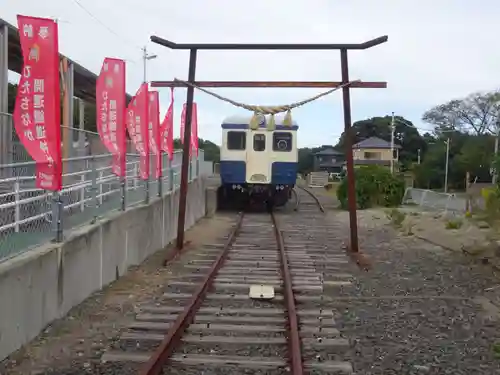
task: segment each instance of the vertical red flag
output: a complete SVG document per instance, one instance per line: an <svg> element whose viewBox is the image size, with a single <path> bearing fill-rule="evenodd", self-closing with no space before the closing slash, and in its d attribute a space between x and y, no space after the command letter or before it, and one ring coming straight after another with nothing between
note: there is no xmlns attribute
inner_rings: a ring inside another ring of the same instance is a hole
<svg viewBox="0 0 500 375"><path fill-rule="evenodd" d="M60 93L59 70L58 33L57 23L50 19L37 18L17 15L20 41L23 58L23 67L17 93L13 117L15 128L21 142L36 163L36 187L43 189L57 191L62 188L62 170L60 124Z"/></svg>
<svg viewBox="0 0 500 375"><path fill-rule="evenodd" d="M184 143L184 135L185 129L186 113L187 103L184 103L183 106L181 114L180 134L180 140L183 145Z"/></svg>
<svg viewBox="0 0 500 375"><path fill-rule="evenodd" d="M159 93L156 91L149 91L149 116L148 114L149 121L149 140L151 152L156 156L155 161L155 178L157 179L161 177L162 173L161 157L162 155L160 145L159 113Z"/></svg>
<svg viewBox="0 0 500 375"><path fill-rule="evenodd" d="M140 173L143 180L149 179L149 157L148 116L148 84L143 82L136 94L132 99L127 108L127 116L126 121L128 132L137 151L140 155Z"/></svg>
<svg viewBox="0 0 500 375"><path fill-rule="evenodd" d="M96 102L98 110L97 117L97 128L101 139L106 148L113 154L113 173L121 177L125 177L125 166L126 144L125 127L124 123L125 119L126 96L125 87L125 61L119 59L105 58L96 85Z"/></svg>
<svg viewBox="0 0 500 375"><path fill-rule="evenodd" d="M191 130L190 139L190 156L192 155L192 151L194 148L198 148L197 125L197 104L193 101L192 112ZM181 115L181 126L180 135L181 143L184 143L184 136L186 117L186 113L187 103L184 103ZM198 150L197 153L198 155Z"/></svg>
<svg viewBox="0 0 500 375"><path fill-rule="evenodd" d="M171 88L171 101L163 122L160 128L161 148L163 151L168 153L169 160L173 160L174 149L173 138L173 111L174 99L173 88Z"/></svg>
<svg viewBox="0 0 500 375"><path fill-rule="evenodd" d="M192 121L191 136L191 140L192 150L193 148L196 152L197 157L199 152L198 149L199 145L198 144L198 123L197 108L197 104L193 103Z"/></svg>

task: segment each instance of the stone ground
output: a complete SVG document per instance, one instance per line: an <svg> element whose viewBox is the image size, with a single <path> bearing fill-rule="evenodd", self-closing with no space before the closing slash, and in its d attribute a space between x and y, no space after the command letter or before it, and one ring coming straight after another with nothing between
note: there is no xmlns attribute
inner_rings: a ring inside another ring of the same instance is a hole
<svg viewBox="0 0 500 375"><path fill-rule="evenodd" d="M355 269L356 288L346 288L338 293L337 321L342 334L353 341L353 348L341 359L353 361L356 374L371 375L421 374L490 375L500 374L500 357L494 352L500 349L496 342L500 337L500 279L494 268L485 264L453 247L456 243L474 236L476 229L445 229L446 219L426 214L407 215L416 222L411 225L414 235L408 235L391 224L384 210L358 211L360 248L371 260L374 268L368 272ZM93 358L98 358L107 345L133 317L135 306L154 297L169 277L169 269L159 269L166 252L162 251L102 292L95 295L70 313L68 317L51 325L40 337L0 365L0 374L43 374L47 368L67 367L78 362L84 369ZM231 219L217 215L215 219L205 220L188 234L188 240L207 242L227 232ZM348 213L329 208L327 218L333 232L338 234L339 247L348 241ZM331 194L321 192L321 199L326 203L334 201ZM442 242L446 249L428 242Z"/></svg>
<svg viewBox="0 0 500 375"><path fill-rule="evenodd" d="M398 374L489 374L500 374L500 358L495 352L500 350L497 341L500 337L500 277L490 265L479 264L472 258L459 251L447 250L416 237L406 235L394 229L382 210L367 210L358 213L360 248L371 260L374 268L368 272L358 271L356 291L346 290L342 293L350 298L341 311L339 322L343 325L342 332L356 343L349 355L359 373L368 375L381 374L387 375ZM341 235L348 232L348 213L339 211L329 213L333 228ZM420 226L427 228L437 227L437 223L429 221ZM424 238L427 231L414 229ZM458 229L454 234L455 238L460 234Z"/></svg>
<svg viewBox="0 0 500 375"><path fill-rule="evenodd" d="M45 374L58 372L65 373L64 369L72 367L83 369L74 373L94 373L91 363L97 360L125 326L134 320L136 307L143 303L150 303L153 298L161 294L164 286L171 274L171 267L162 267L163 261L168 253L173 250L171 246L154 254L138 267L131 268L129 273L100 292L95 293L81 304L70 311L66 318L61 319L48 326L41 335L0 363L0 375ZM227 216L221 215L211 219L203 219L186 234L187 250L195 248L203 242L213 242L227 233L235 220Z"/></svg>

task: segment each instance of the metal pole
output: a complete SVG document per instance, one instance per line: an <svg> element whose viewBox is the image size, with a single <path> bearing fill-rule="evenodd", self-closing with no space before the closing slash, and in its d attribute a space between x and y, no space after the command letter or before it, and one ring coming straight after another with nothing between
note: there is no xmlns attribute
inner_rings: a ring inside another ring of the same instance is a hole
<svg viewBox="0 0 500 375"><path fill-rule="evenodd" d="M145 45L142 49L143 53L143 82L146 82L147 78L147 66L146 68L147 62L147 48Z"/></svg>
<svg viewBox="0 0 500 375"><path fill-rule="evenodd" d="M59 191L55 191L52 196L52 216L54 236L54 241L58 243L63 242L62 212L63 214L63 204L60 193Z"/></svg>
<svg viewBox="0 0 500 375"><path fill-rule="evenodd" d="M12 137L13 137L13 121L10 116L6 115L8 111L8 76L9 38L7 25L0 25L0 110L3 114L0 117L0 164L9 164L13 162L14 157ZM12 170L8 168L0 170L0 177L9 178Z"/></svg>
<svg viewBox="0 0 500 375"><path fill-rule="evenodd" d="M449 158L449 154L450 138L447 138L446 145L447 145L446 150L446 156L445 173L444 192L447 193L448 187L448 174Z"/></svg>
<svg viewBox="0 0 500 375"><path fill-rule="evenodd" d="M351 116L350 95L349 86L342 87L343 99L344 125L345 139L345 146L348 192L348 202L350 225L350 250L353 252L359 252L358 243L357 218L356 208L355 181L352 148L352 143ZM349 76L347 52L347 49L341 49L341 63L342 83L349 83Z"/></svg>
<svg viewBox="0 0 500 375"><path fill-rule="evenodd" d="M391 125L391 154L390 163L391 173L394 173L394 141L395 123L394 112L392 112Z"/></svg>
<svg viewBox="0 0 500 375"><path fill-rule="evenodd" d="M177 231L177 238L176 245L178 249L182 249L184 242L184 232L186 211L186 207L188 184L188 172L190 161L189 157L191 144L190 140L192 113L192 107L194 95L194 88L190 85L187 90L185 127L184 130L184 138L181 173L181 180L179 204L179 209ZM195 82L197 51L196 49L190 49L190 55L188 77L189 82Z"/></svg>
<svg viewBox="0 0 500 375"><path fill-rule="evenodd" d="M500 117L497 121L497 133L495 138L494 155L495 161L498 155L499 142L500 132ZM492 183L495 184L497 183L498 176L498 172L495 167L494 172L492 178Z"/></svg>

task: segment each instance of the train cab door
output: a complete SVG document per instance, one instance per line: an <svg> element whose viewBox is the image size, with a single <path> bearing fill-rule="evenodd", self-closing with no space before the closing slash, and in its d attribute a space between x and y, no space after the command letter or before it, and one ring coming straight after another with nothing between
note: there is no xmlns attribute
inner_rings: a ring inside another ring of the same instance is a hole
<svg viewBox="0 0 500 375"><path fill-rule="evenodd" d="M246 158L246 179L247 183L265 184L271 182L271 169L268 146L269 142L268 137L272 133L264 131L248 131L249 138L247 144L248 144Z"/></svg>

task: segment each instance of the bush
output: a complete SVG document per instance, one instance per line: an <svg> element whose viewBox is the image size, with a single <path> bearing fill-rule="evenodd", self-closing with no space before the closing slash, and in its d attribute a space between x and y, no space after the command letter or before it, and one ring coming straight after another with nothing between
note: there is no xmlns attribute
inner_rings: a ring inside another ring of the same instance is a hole
<svg viewBox="0 0 500 375"><path fill-rule="evenodd" d="M484 218L488 223L492 223L500 219L500 188L497 184L497 186L482 189L481 194L484 200L485 204L485 212L484 210L485 218Z"/></svg>
<svg viewBox="0 0 500 375"><path fill-rule="evenodd" d="M404 180L392 174L387 168L379 166L363 166L355 169L355 184L357 208L364 209L376 206L392 207L400 205L405 191L405 187ZM339 200L342 208L347 208L347 179L343 179L337 190L337 197Z"/></svg>
<svg viewBox="0 0 500 375"><path fill-rule="evenodd" d="M402 227L402 225L406 217L406 213L402 212L396 208L392 208L391 210L386 213L387 217L393 226L394 226L398 228Z"/></svg>

